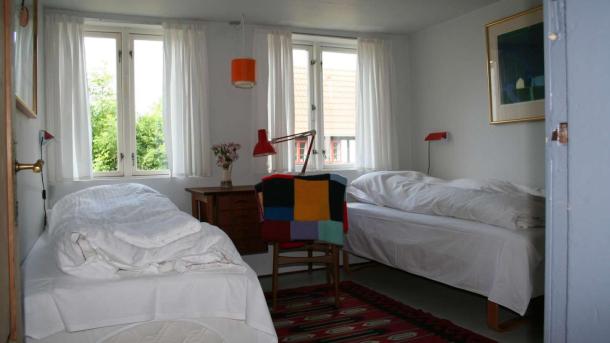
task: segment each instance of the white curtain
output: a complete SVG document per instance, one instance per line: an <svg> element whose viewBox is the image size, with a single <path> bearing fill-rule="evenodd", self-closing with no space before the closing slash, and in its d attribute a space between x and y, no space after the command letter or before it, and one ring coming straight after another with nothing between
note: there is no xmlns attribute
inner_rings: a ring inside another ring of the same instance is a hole
<svg viewBox="0 0 610 343"><path fill-rule="evenodd" d="M357 104L356 137L357 165L358 169L373 170L391 170L397 167L396 139L394 129L394 122L391 109L390 79L391 57L388 44L384 40L378 39L362 39L358 40L358 65Z"/></svg>
<svg viewBox="0 0 610 343"><path fill-rule="evenodd" d="M164 102L163 107L165 138L168 155L168 163L173 176L209 176L211 172L211 151L209 123L208 92L208 64L205 27L201 24L163 23L164 37Z"/></svg>
<svg viewBox="0 0 610 343"><path fill-rule="evenodd" d="M267 101L268 87L268 38L269 30L263 29L255 29L253 33L253 42L252 46L253 52L253 56L256 61L256 86L251 90L253 91L252 104L253 114L251 118L251 123L252 131L250 135L250 145L253 149L258 140L257 130L262 129L268 129L268 105ZM269 170L269 158L251 158L251 168L254 173L261 174L266 174Z"/></svg>
<svg viewBox="0 0 610 343"><path fill-rule="evenodd" d="M268 129L269 139L288 135L294 133L294 104L293 81L292 38L292 33L284 31L273 31L267 34L268 71L267 100L268 124ZM286 171L290 172L294 171L294 143L292 141L285 143L281 143L274 146L277 153L272 159L272 171Z"/></svg>
<svg viewBox="0 0 610 343"><path fill-rule="evenodd" d="M49 179L53 182L68 180L88 178L92 177L90 115L87 94L87 86L85 62L83 18L63 14L49 13L45 15L45 86L47 122L47 128L57 138L55 142L49 146L48 157L48 169Z"/></svg>

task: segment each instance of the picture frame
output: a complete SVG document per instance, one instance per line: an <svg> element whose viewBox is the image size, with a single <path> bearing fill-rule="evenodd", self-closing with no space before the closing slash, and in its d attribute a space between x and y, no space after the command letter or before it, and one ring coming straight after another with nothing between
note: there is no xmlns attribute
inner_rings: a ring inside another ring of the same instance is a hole
<svg viewBox="0 0 610 343"><path fill-rule="evenodd" d="M487 49L487 64L490 111L490 124L498 124L529 121L544 120L544 102L545 92L544 69L544 34L542 5L489 23L485 26Z"/></svg>

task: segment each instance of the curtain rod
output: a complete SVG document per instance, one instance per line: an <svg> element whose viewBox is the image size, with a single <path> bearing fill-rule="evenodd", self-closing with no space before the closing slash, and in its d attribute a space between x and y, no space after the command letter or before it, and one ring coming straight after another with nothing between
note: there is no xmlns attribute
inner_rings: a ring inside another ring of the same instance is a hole
<svg viewBox="0 0 610 343"><path fill-rule="evenodd" d="M321 33L315 32L303 32L293 31L292 34L302 35L317 36L321 36L333 38L348 39L358 39L358 37L354 36L341 35L337 34L331 34L320 32Z"/></svg>
<svg viewBox="0 0 610 343"><path fill-rule="evenodd" d="M180 22L204 24L207 23L227 23L227 20L215 20L191 18L167 18L147 16L105 13L101 12L79 11L50 7L43 7L43 13L59 13L80 16L89 19L98 19L102 21L122 23L147 24L152 25L161 25L165 22ZM360 33L352 32L348 32L342 33L335 30L315 29L310 29L294 27L282 25L273 25L256 23L252 23L247 26L264 29L275 29L282 28L287 30L291 30L294 34L323 36L342 39L356 39L360 36L383 35L396 35L391 33L380 33L364 32Z"/></svg>

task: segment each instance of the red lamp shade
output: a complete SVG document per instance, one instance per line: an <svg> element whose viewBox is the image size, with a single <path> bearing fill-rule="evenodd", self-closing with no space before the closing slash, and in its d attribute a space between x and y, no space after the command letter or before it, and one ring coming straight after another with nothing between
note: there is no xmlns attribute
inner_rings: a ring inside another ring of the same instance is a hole
<svg viewBox="0 0 610 343"><path fill-rule="evenodd" d="M52 134L45 130L40 130L39 133L39 142L41 145L45 145L55 138Z"/></svg>
<svg viewBox="0 0 610 343"><path fill-rule="evenodd" d="M254 148L253 153L253 157L259 157L276 154L275 150L271 144L268 139L266 129L258 129L258 141Z"/></svg>
<svg viewBox="0 0 610 343"><path fill-rule="evenodd" d="M447 132L434 132L429 134L425 137L425 141L433 141L446 140L447 138Z"/></svg>
<svg viewBox="0 0 610 343"><path fill-rule="evenodd" d="M232 83L235 87L242 88L253 88L256 82L255 73L256 60L249 58L239 58L232 60L231 66L231 77Z"/></svg>

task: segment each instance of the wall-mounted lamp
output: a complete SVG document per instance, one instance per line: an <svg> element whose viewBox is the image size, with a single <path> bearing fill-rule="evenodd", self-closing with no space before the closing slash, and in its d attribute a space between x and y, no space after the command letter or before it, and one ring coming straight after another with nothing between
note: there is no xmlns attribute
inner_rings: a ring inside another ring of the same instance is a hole
<svg viewBox="0 0 610 343"><path fill-rule="evenodd" d="M444 131L440 132L436 132L430 133L426 136L425 141L432 141L447 140L448 134L448 132Z"/></svg>
<svg viewBox="0 0 610 343"><path fill-rule="evenodd" d="M276 152L272 145L275 144L288 141L295 140L299 138L311 137L309 142L309 146L307 149L307 154L300 174L302 175L305 173L310 155L312 150L313 143L315 139L316 131L312 130L276 138L269 140L268 141L267 132L265 129L258 129L258 141L253 150L253 157L262 157L276 154Z"/></svg>
<svg viewBox="0 0 610 343"><path fill-rule="evenodd" d="M447 141L448 139L448 132L446 131L441 131L439 132L434 132L430 133L426 136L424 140L428 142L428 163L427 174L430 175L430 165L431 157L430 142L433 141Z"/></svg>

